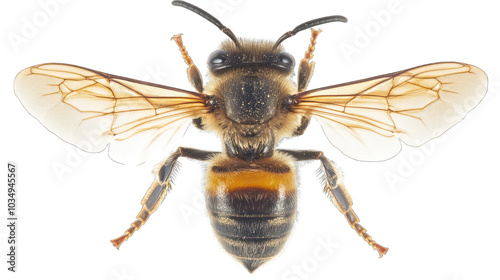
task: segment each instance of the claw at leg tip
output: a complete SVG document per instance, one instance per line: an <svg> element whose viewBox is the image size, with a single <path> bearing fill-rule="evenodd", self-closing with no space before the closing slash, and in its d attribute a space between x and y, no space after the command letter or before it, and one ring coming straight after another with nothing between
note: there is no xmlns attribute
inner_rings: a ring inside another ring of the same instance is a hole
<svg viewBox="0 0 500 280"><path fill-rule="evenodd" d="M111 240L111 242L117 249L118 251L120 247L123 242L128 239L128 236L127 235L123 235L118 238Z"/></svg>
<svg viewBox="0 0 500 280"><path fill-rule="evenodd" d="M374 249L379 253L379 258L381 258L385 255L386 255L389 249L385 247L383 247L379 245L380 246L376 246L378 247Z"/></svg>
<svg viewBox="0 0 500 280"><path fill-rule="evenodd" d="M109 241L112 243L114 247L116 247L117 250L119 250L120 245L114 242L116 241L114 240Z"/></svg>
<svg viewBox="0 0 500 280"><path fill-rule="evenodd" d="M178 33L180 34L173 35L171 38L171 40L175 40L174 39L182 36L184 34L182 33Z"/></svg>

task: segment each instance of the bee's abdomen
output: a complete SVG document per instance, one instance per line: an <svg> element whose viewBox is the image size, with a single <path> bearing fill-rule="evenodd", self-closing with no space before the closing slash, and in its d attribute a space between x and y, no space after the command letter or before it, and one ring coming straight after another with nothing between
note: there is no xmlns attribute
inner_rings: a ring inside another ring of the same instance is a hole
<svg viewBox="0 0 500 280"><path fill-rule="evenodd" d="M281 163L270 168L265 164L257 164L235 167L235 165L223 166L219 164L211 166L208 174L206 198L207 207L212 226L221 245L227 252L244 264L247 269L251 272L264 263L279 253L283 247L291 231L295 220L297 196L293 168L285 163ZM232 159L224 163L234 163Z"/></svg>
<svg viewBox="0 0 500 280"><path fill-rule="evenodd" d="M245 265L250 272L265 262L279 253L283 247L292 229L296 212L296 196L280 197L279 193L252 187L247 189L237 190L221 195L207 197L207 206L212 226L220 243L226 251Z"/></svg>

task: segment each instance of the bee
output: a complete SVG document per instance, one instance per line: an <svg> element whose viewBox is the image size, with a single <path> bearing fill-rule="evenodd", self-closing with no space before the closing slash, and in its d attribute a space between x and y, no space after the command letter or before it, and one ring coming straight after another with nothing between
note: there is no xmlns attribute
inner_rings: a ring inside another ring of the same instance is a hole
<svg viewBox="0 0 500 280"><path fill-rule="evenodd" d="M317 38L321 31L311 27L332 22L348 22L344 16L329 16L308 21L285 33L275 41L241 39L209 13L185 1L172 1L173 5L183 7L207 19L229 37L208 58L209 80L206 84L183 44L181 34L173 37L187 66L187 76L195 92L113 75L73 65L54 63L36 65L20 71L15 80L15 93L27 110L55 135L87 152L101 152L109 146L109 155L115 161L128 164L137 164L168 148L175 138L181 136L190 122L198 129L213 132L222 139L223 151L206 151L193 148L180 147L154 168L155 179L141 202L142 207L135 220L123 235L110 241L117 249L140 228L158 208L171 188L172 178L181 156L205 162L207 166L205 199L211 224L222 247L252 272L281 251L291 232L297 213L297 186L294 162L317 160L321 162L325 184L324 191L347 220L348 224L382 257L389 249L374 241L364 228L352 208L353 202L345 186L341 170L322 151L277 149L277 144L285 138L303 135L312 117L321 124L329 141L346 155L358 160L375 161L391 158L401 150L401 142L411 146L418 146L440 135L464 118L468 111L454 109L466 102L472 110L487 92L487 76L482 70L469 64L454 62L433 63L366 79L310 90L306 89L316 65L312 60ZM284 51L282 43L299 32L311 28L310 44L298 66L297 82L293 83L295 61L292 55ZM87 140L90 134L97 135L99 140L89 144Z"/></svg>

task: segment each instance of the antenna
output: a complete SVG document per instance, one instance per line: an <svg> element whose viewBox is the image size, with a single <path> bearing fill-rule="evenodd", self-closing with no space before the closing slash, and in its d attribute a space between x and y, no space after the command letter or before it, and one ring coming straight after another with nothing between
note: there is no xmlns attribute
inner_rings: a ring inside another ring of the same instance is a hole
<svg viewBox="0 0 500 280"><path fill-rule="evenodd" d="M291 31L284 33L276 42L273 47L274 48L275 48L281 44L284 40L293 36L299 32L308 28L319 25L331 22L336 22L338 21L346 23L348 19L343 16L337 15L333 16L330 16L319 18L305 22L301 24L296 27Z"/></svg>
<svg viewBox="0 0 500 280"><path fill-rule="evenodd" d="M187 9L197 14L206 19L210 22L216 26L230 38L235 44L239 49L240 45L240 44L238 40L232 31L221 23L220 21L210 14L202 9L196 6L191 4L184 1L174 1L173 0L172 5L177 6L179 6Z"/></svg>

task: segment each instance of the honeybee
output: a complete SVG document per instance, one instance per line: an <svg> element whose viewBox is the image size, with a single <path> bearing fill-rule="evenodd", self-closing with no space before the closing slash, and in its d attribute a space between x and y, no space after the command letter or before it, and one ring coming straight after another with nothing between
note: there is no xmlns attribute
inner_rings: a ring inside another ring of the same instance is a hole
<svg viewBox="0 0 500 280"><path fill-rule="evenodd" d="M486 95L487 77L483 71L469 64L453 62L434 63L362 80L310 90L306 90L314 69L313 54L320 30L313 29L309 46L298 66L297 83L291 81L296 60L282 46L283 41L304 30L324 23L348 21L344 16L330 16L305 22L273 41L261 41L238 38L216 18L199 8L183 1L172 1L173 5L184 7L200 15L215 25L230 38L208 57L209 81L204 85L200 72L188 54L179 34L173 37L187 65L188 79L196 91L188 91L118 76L68 64L42 64L27 68L19 73L15 81L15 92L28 111L59 137L88 152L103 151L109 144L109 156L116 161L129 164L142 163L155 154L169 148L168 144L182 134L189 122L199 129L214 132L222 139L223 152L181 147L154 168L155 179L141 202L142 207L136 219L123 235L111 241L117 248L145 223L159 206L171 188L172 175L181 156L207 162L206 189L205 195L209 217L217 238L224 249L238 260L251 272L280 252L291 232L297 212L297 186L294 162L319 160L323 167L325 183L324 191L347 220L350 226L382 257L389 249L374 241L360 222L352 208L352 200L345 187L340 169L320 151L276 149L276 144L285 138L304 134L312 116L318 120L331 143L353 159L373 161L387 159L399 153L402 142L414 147L440 135L463 118L468 113L454 108L466 101L471 109ZM88 145L87 134L97 128L102 130L99 143ZM453 110L455 118L446 117Z"/></svg>

